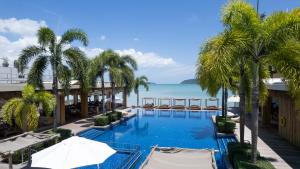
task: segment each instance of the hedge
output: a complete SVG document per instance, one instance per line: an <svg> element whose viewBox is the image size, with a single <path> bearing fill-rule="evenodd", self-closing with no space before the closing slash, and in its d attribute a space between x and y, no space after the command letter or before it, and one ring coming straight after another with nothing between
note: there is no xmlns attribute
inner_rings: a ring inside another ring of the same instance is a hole
<svg viewBox="0 0 300 169"><path fill-rule="evenodd" d="M236 123L234 121L230 120L230 118L225 119L225 118L220 116L216 116L216 123L218 130L218 132L225 133L234 133L234 130L236 126Z"/></svg>
<svg viewBox="0 0 300 169"><path fill-rule="evenodd" d="M59 128L57 129L53 132L60 134L60 141L71 137L72 135L72 131L68 129Z"/></svg>
<svg viewBox="0 0 300 169"><path fill-rule="evenodd" d="M252 164L250 158L251 160L251 145L249 144L243 144L243 145L239 143L228 143L228 156L229 160L234 168L235 169L275 169L269 161L268 161L264 158L260 156L259 151L257 157L257 162L256 164Z"/></svg>
<svg viewBox="0 0 300 169"><path fill-rule="evenodd" d="M105 116L107 115L103 116L100 116L95 119L95 126L105 126L109 124L110 124L109 116Z"/></svg>

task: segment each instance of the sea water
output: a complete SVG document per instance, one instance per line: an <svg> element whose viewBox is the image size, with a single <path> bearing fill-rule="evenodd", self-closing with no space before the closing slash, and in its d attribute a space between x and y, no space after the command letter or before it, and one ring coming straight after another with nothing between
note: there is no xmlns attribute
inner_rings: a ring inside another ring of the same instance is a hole
<svg viewBox="0 0 300 169"><path fill-rule="evenodd" d="M208 92L202 90L200 86L196 84L149 84L149 91L147 91L142 87L141 86L139 90L140 100L139 104L141 105L142 103L142 98L146 97L163 98L187 98L185 99L192 98L201 98L203 99L212 97L207 93ZM128 106L136 105L137 103L137 98L136 94L133 92L129 95L128 100ZM220 92L219 91L216 97L220 99L219 104L221 107L221 103L222 93ZM215 105L217 103L208 103L208 105L212 105L211 104ZM229 91L229 98L232 94L231 91L230 93ZM122 98L121 94L119 94L118 97ZM202 101L202 105L206 104L204 103L206 102ZM188 105L188 100L187 103Z"/></svg>

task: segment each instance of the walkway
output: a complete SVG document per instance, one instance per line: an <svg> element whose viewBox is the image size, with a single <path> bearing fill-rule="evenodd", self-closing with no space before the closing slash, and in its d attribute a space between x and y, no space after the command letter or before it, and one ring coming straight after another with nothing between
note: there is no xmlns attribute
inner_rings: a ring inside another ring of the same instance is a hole
<svg viewBox="0 0 300 169"><path fill-rule="evenodd" d="M95 117L100 116L98 115L84 119L81 119L77 121L58 127L60 128L67 129L71 130L73 135L77 135L79 133L92 127L94 127L94 121ZM125 117L131 117L136 113L128 112L129 109L125 109L123 110L117 110L115 111L119 111L123 113L126 113Z"/></svg>
<svg viewBox="0 0 300 169"><path fill-rule="evenodd" d="M275 168L280 169L285 169L300 168L300 150L294 146L289 143L278 135L264 128L260 127L259 129L258 148L259 151L261 155L267 158L272 164ZM251 143L251 131L246 125L245 130L245 140L247 140ZM237 126L236 133L239 140L239 131L240 127L238 123Z"/></svg>

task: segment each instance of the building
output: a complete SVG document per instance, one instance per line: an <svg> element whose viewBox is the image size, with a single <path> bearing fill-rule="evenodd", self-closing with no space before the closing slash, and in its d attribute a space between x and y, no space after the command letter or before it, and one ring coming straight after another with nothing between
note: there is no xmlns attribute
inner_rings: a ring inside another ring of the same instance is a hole
<svg viewBox="0 0 300 169"><path fill-rule="evenodd" d="M262 110L262 121L263 125L268 126L276 132L285 139L296 146L300 147L300 102L297 107L296 104L295 99L292 98L288 91L286 84L279 78L275 78L267 81L269 95L265 105Z"/></svg>

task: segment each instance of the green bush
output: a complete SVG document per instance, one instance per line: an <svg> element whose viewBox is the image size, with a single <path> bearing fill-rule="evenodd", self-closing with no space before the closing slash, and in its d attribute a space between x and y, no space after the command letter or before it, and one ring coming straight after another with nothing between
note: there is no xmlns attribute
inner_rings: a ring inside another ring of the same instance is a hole
<svg viewBox="0 0 300 169"><path fill-rule="evenodd" d="M228 118L225 122L225 119L218 119L218 122L215 124L217 124L218 132L225 133L234 133L234 130L236 126L236 123L233 121L229 119Z"/></svg>
<svg viewBox="0 0 300 169"><path fill-rule="evenodd" d="M60 134L60 141L71 137L72 135L72 131L68 129L59 128L57 129L53 132Z"/></svg>
<svg viewBox="0 0 300 169"><path fill-rule="evenodd" d="M122 112L117 112L119 111L115 112L117 114L118 120L122 118L123 114L122 116Z"/></svg>
<svg viewBox="0 0 300 169"><path fill-rule="evenodd" d="M111 116L111 122L114 122L118 120L118 115L116 113L112 113Z"/></svg>
<svg viewBox="0 0 300 169"><path fill-rule="evenodd" d="M95 122L95 126L105 126L109 124L110 123L109 116L100 116L96 118L94 122Z"/></svg>
<svg viewBox="0 0 300 169"><path fill-rule="evenodd" d="M216 116L216 123L221 122L225 122L226 121L224 117L220 116Z"/></svg>
<svg viewBox="0 0 300 169"><path fill-rule="evenodd" d="M243 144L243 145L239 143L228 143L228 156L229 160L232 164L235 169L274 169L274 167L264 158L260 156L259 151L258 154L257 159L258 159L256 164L252 164L250 160L251 158L251 145L249 144Z"/></svg>

